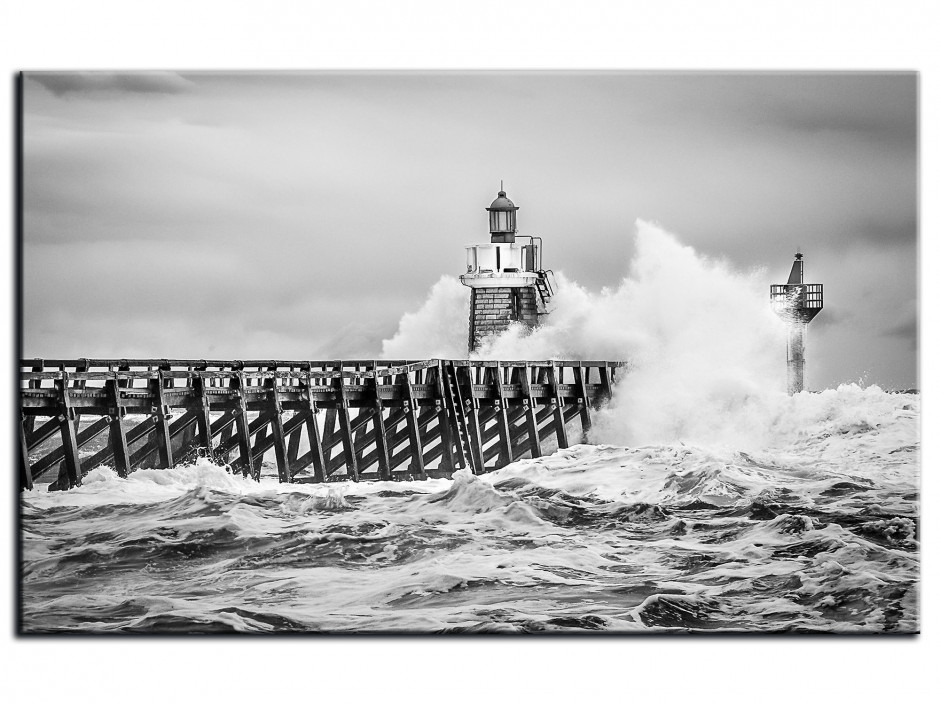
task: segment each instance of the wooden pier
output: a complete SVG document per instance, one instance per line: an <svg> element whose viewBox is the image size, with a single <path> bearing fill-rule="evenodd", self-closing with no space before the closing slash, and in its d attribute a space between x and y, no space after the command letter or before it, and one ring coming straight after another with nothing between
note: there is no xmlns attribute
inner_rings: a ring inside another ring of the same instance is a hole
<svg viewBox="0 0 940 705"><path fill-rule="evenodd" d="M609 400L617 371L625 363L605 361L505 361L431 360L411 361L337 360L333 361L112 359L45 360L21 359L20 486L30 490L39 479L60 475L68 487L80 486L83 473L105 463L123 477L139 467L168 468L202 455L229 463L233 470L258 480L261 476L263 455L273 449L279 481L384 480L449 476L455 469L468 468L476 474L492 471L524 457L540 457L550 437L559 448L586 441L591 425L591 411Z"/></svg>

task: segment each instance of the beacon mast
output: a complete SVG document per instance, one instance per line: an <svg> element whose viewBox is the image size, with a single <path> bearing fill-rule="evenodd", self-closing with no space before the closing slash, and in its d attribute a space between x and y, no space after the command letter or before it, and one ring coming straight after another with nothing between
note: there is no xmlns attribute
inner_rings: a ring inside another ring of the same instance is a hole
<svg viewBox="0 0 940 705"><path fill-rule="evenodd" d="M807 324L823 309L823 284L804 284L803 257L802 252L797 252L786 284L772 285L770 293L771 303L775 311L787 324L787 386L788 394L792 395L804 391L804 341Z"/></svg>
<svg viewBox="0 0 940 705"><path fill-rule="evenodd" d="M496 198L486 210L489 214L490 243L466 246L467 270L460 278L463 284L471 288L469 340L469 352L474 351L484 338L504 332L515 321L530 328L538 325L538 317L547 313L547 306L554 292L549 276L550 270L543 270L541 261L542 247L541 237L516 235L516 207L501 188ZM517 244L516 238L528 238L528 244Z"/></svg>

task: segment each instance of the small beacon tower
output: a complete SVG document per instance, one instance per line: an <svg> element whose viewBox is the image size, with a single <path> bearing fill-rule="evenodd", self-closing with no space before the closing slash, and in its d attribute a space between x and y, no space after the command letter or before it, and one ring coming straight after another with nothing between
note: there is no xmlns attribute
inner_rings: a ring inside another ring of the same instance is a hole
<svg viewBox="0 0 940 705"><path fill-rule="evenodd" d="M538 325L538 316L547 313L547 306L554 292L546 271L541 266L541 237L516 236L516 213L518 209L501 188L496 198L488 208L489 218L490 243L466 246L467 270L460 278L461 282L471 288L469 342L469 350L474 352L485 337L503 332L514 322L519 322L530 328ZM528 244L517 244L516 238L528 238Z"/></svg>
<svg viewBox="0 0 940 705"><path fill-rule="evenodd" d="M778 285L771 285L771 303L775 311L787 324L788 329L787 346L787 382L788 394L793 395L804 390L804 338L807 325L823 308L823 284L803 284L803 253L797 252L786 284Z"/></svg>

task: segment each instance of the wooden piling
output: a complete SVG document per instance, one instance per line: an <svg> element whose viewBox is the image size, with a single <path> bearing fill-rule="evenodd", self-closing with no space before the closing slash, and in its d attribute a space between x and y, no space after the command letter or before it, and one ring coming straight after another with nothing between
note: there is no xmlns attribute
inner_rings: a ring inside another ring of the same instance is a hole
<svg viewBox="0 0 940 705"><path fill-rule="evenodd" d="M109 413L110 446L113 458L115 470L120 477L126 477L131 470L131 466L127 440L122 427L122 419L126 413L121 402L118 380L116 376L105 383L108 395Z"/></svg>
<svg viewBox="0 0 940 705"><path fill-rule="evenodd" d="M321 482L325 481L326 477L326 462L320 433L318 428L317 417L317 409L316 405L313 401L312 392L309 387L309 375L308 377L307 400L308 402L309 416L307 424L308 434L311 446L312 461L314 468L314 476L316 481Z"/></svg>
<svg viewBox="0 0 940 705"><path fill-rule="evenodd" d="M174 463L169 427L169 408L166 402L163 372L162 368L158 373L157 378L151 382L154 392L155 404L153 408L153 419L156 426L156 436L160 467L165 468L173 467Z"/></svg>
<svg viewBox="0 0 940 705"><path fill-rule="evenodd" d="M350 416L349 403L346 393L345 379L340 374L335 380L334 384L337 390L338 402L337 415L343 448L343 454L348 475L355 482L359 482L359 472L353 437L353 423ZM342 363L340 360L334 368L342 373Z"/></svg>
<svg viewBox="0 0 940 705"><path fill-rule="evenodd" d="M498 362L496 367L489 367L485 368L489 376L489 382L495 386L494 410L496 414L496 422L498 431L500 452L499 457L499 466L505 466L512 462L512 443L510 433L508 415L508 408L503 386L503 369Z"/></svg>
<svg viewBox="0 0 940 705"><path fill-rule="evenodd" d="M388 438L384 415L385 411L379 390L382 379L374 375L371 380L371 386L375 395L374 441L379 470L379 477L383 480L392 480L392 470L390 462L390 451L388 445ZM377 370L377 364L373 360L373 370Z"/></svg>
<svg viewBox="0 0 940 705"><path fill-rule="evenodd" d="M268 412L271 418L271 428L278 471L279 481L285 483L290 483L292 479L289 468L287 457L286 439L282 416L282 406L278 395L277 378L272 378L267 381L269 393Z"/></svg>
<svg viewBox="0 0 940 705"><path fill-rule="evenodd" d="M77 416L72 408L69 391L69 377L67 372L63 370L61 379L56 381L59 392L59 398L60 410L59 419L62 442L62 453L64 457L69 488L80 486L82 477L81 464L79 453L76 428Z"/></svg>
<svg viewBox="0 0 940 705"><path fill-rule="evenodd" d="M419 416L419 410L415 398L414 388L410 378L411 372L407 370L402 376L405 394L403 405L408 427L409 444L411 455L411 463L408 470L419 479L426 479L426 475L424 463L422 439L418 422Z"/></svg>
<svg viewBox="0 0 940 705"><path fill-rule="evenodd" d="M196 399L198 444L206 450L207 455L211 457L213 447L212 442L211 405L206 387L206 379L196 371L192 380L192 384ZM203 365L200 371L205 371L205 365Z"/></svg>
<svg viewBox="0 0 940 705"><path fill-rule="evenodd" d="M567 429L566 431L564 412L564 404L559 393L559 378L557 366L553 363L549 366L549 383L551 387L551 400L550 404L552 408L554 419L554 427L557 439L558 447L562 449L568 448Z"/></svg>
<svg viewBox="0 0 940 705"><path fill-rule="evenodd" d="M579 363L573 367L575 383L578 391L577 405L580 417L582 430L581 437L581 443L588 443L589 436L592 425L588 400L585 372L579 361Z"/></svg>
<svg viewBox="0 0 940 705"><path fill-rule="evenodd" d="M532 458L537 458L541 457L541 450L538 433L538 427L536 419L536 403L532 395L531 386L531 382L532 368L529 363L525 363L524 367L520 369L520 382L523 396L522 400L525 418L526 430L530 453Z"/></svg>
<svg viewBox="0 0 940 705"><path fill-rule="evenodd" d="M28 455L28 447L26 439L26 417L22 417L19 425L20 435L20 445L21 449L20 458L20 486L25 489L29 490L33 490L33 484L30 463Z"/></svg>
<svg viewBox="0 0 940 705"><path fill-rule="evenodd" d="M237 442L240 454L238 462L238 466L246 478L253 471L254 465L249 428L248 414L245 396L245 378L244 373L240 368L232 379L236 393L236 405L234 411Z"/></svg>

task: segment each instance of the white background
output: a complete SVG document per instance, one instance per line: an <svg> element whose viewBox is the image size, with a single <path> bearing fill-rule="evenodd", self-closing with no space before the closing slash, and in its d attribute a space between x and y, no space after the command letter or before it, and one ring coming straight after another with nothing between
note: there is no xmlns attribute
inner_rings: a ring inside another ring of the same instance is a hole
<svg viewBox="0 0 940 705"><path fill-rule="evenodd" d="M923 595L936 591L936 482L929 475L936 465L936 413L932 413L937 353L935 245L939 73L937 3L909 1L774 1L520 2L347 1L315 2L127 1L37 2L4 0L0 40L7 83L1 95L7 138L1 141L5 165L13 165L13 78L15 71L49 69L513 68L722 69L893 69L921 71L921 379L927 394L924 415ZM51 702L57 695L71 703L263 702L425 702L454 703L487 701L614 702L923 702L931 700L937 673L936 599L923 601L921 638L501 638L315 639L159 638L14 638L15 539L14 353L13 168L1 171L9 236L3 252L7 283L2 327L12 336L4 354L0 432L8 455L1 564L7 573L2 585L3 685L0 695L8 702Z"/></svg>

